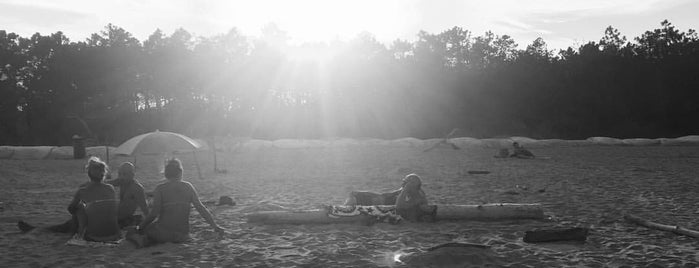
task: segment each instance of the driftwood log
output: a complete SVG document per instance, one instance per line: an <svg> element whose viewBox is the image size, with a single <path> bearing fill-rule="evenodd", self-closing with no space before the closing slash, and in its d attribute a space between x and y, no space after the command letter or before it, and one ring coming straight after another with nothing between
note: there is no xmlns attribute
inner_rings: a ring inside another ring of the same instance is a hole
<svg viewBox="0 0 699 268"><path fill-rule="evenodd" d="M649 228L654 229L671 232L677 234L684 235L692 237L699 238L699 231L684 228L679 226L673 225L667 225L653 222L639 217L634 215L624 215L624 219L630 222Z"/></svg>
<svg viewBox="0 0 699 268"><path fill-rule="evenodd" d="M472 247L485 249L490 247L489 245L473 243L457 242L449 242L451 243L446 243L435 246L428 248L428 251L433 251L440 248L449 247Z"/></svg>
<svg viewBox="0 0 699 268"><path fill-rule="evenodd" d="M547 242L562 241L585 241L588 235L589 229L580 227L574 228L568 228L546 229L527 231L524 236L523 241L527 243Z"/></svg>
<svg viewBox="0 0 699 268"><path fill-rule="evenodd" d="M474 220L479 221L524 219L543 220L544 216L543 210L541 204L495 203L493 204L471 205L437 205L436 220ZM288 211L267 211L255 212L246 214L247 221L251 223L274 224L319 224L342 223L355 223L365 220L363 216L353 216L329 217L327 211L318 209L314 210Z"/></svg>

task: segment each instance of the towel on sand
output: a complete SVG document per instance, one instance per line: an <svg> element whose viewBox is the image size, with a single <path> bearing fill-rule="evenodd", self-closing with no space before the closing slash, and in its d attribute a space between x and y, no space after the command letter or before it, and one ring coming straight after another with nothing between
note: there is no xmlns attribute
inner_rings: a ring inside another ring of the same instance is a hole
<svg viewBox="0 0 699 268"><path fill-rule="evenodd" d="M372 218L377 222L385 222L393 224L397 224L402 220L401 216L396 213L395 206L376 205L374 206L338 206L332 205L327 207L328 216L333 218L344 217L356 216L361 215L368 216Z"/></svg>
<svg viewBox="0 0 699 268"><path fill-rule="evenodd" d="M99 247L114 247L119 245L119 244L125 239L121 238L115 241L107 241L103 242L89 241L82 239L77 236L73 236L72 238L65 243L65 245L77 246L86 247L90 247L94 248Z"/></svg>

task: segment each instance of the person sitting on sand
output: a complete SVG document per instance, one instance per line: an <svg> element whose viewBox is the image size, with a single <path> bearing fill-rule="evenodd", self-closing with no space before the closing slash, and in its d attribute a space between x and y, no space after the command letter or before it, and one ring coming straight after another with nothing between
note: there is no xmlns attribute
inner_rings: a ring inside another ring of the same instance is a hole
<svg viewBox="0 0 699 268"><path fill-rule="evenodd" d="M119 226L122 228L139 224L142 219L141 215L134 215L137 208L140 208L143 215L148 215L149 211L146 199L144 188L140 182L134 178L135 176L135 169L133 164L129 162L124 162L120 167L118 171L118 178L113 180L106 181L106 183L119 187L119 199L118 218Z"/></svg>
<svg viewBox="0 0 699 268"><path fill-rule="evenodd" d="M526 159L535 158L534 154L528 150L526 149L517 142L513 142L513 148L514 146L513 153L509 156L511 157L524 158Z"/></svg>
<svg viewBox="0 0 699 268"><path fill-rule="evenodd" d="M138 224L143 218L139 215L134 215L136 208L139 206L144 216L149 212L143 187L138 181L134 179L135 169L133 165L129 162L125 162L120 167L118 171L118 178L113 180L105 180L104 183L119 187L120 189L119 193L118 220L119 227L122 228ZM78 221L77 217L74 213L69 220L61 224L46 227L45 229L53 232L75 234L78 228ZM17 223L19 228L24 233L37 228L23 221ZM85 187L91 182L89 181L80 185L79 188Z"/></svg>
<svg viewBox="0 0 699 268"><path fill-rule="evenodd" d="M403 180L402 190L398 196L395 204L396 206L396 212L404 219L411 221L433 221L436 211L436 206L429 206L427 200L426 195L421 188L421 180L419 176L415 174L408 174Z"/></svg>
<svg viewBox="0 0 699 268"><path fill-rule="evenodd" d="M154 192L154 197L152 209L146 217L137 227L138 235L128 235L127 238L135 243L140 247L157 243L172 242L184 242L189 240L189 215L192 204L198 212L215 231L219 233L225 232L215 222L212 215L199 199L197 192L192 184L182 180L182 176L183 170L181 162L174 158L167 161L164 172L164 175L167 181L157 186Z"/></svg>

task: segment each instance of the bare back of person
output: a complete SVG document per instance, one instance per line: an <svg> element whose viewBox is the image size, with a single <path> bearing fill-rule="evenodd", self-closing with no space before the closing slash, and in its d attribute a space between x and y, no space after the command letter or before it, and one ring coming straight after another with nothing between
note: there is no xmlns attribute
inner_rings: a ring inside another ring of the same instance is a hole
<svg viewBox="0 0 699 268"><path fill-rule="evenodd" d="M99 219L110 224L95 223L91 224L88 220L85 232L85 238L92 240L99 241L103 240L107 241L117 237L120 233L116 218L115 211L107 209L90 209L92 205L95 206L100 202L109 202L112 206L117 206L116 192L113 186L99 182L91 182L86 185L77 191L71 206L82 206L84 203L84 208L88 213L87 218Z"/></svg>
<svg viewBox="0 0 699 268"><path fill-rule="evenodd" d="M159 216L155 223L162 230L185 234L189 234L189 219L194 192L192 186L189 182L181 181L171 181L158 185L155 191L154 209L160 209Z"/></svg>
<svg viewBox="0 0 699 268"><path fill-rule="evenodd" d="M143 206L140 203L145 201L144 187L138 182L134 180L135 181L123 182L118 184L119 188L119 200L120 200L118 216L120 220L131 217L139 206ZM148 214L145 211L144 214Z"/></svg>

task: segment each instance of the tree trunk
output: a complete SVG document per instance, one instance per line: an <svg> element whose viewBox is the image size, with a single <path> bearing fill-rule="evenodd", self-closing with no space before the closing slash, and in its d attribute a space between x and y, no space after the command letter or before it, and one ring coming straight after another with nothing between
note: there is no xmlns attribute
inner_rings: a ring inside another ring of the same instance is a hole
<svg viewBox="0 0 699 268"><path fill-rule="evenodd" d="M630 222L646 227L659 230L671 232L677 234L689 236L699 238L699 231L684 228L679 226L671 225L666 225L653 222L630 214L623 217Z"/></svg>

